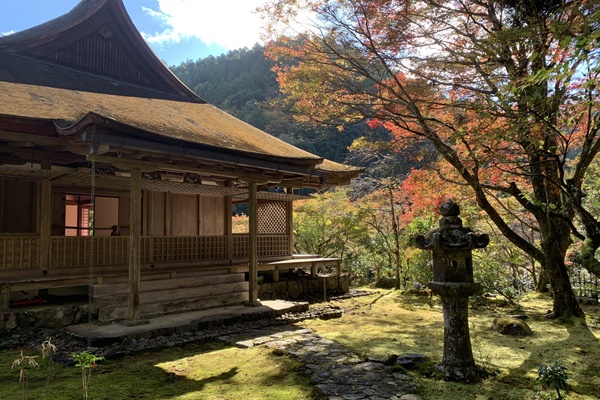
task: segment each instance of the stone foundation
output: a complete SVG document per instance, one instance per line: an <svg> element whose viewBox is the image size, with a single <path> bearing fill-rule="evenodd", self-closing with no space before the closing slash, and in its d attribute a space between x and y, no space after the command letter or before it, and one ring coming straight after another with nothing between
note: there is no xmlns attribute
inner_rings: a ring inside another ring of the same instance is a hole
<svg viewBox="0 0 600 400"><path fill-rule="evenodd" d="M309 276L294 275L293 277L281 277L285 279L277 282L266 282L259 285L258 298L264 300L323 300L325 294L327 298L331 296L349 293L348 279L347 275L342 275L339 279L335 276L320 276L314 279ZM88 305L84 304L72 305L41 305L29 308L22 308L0 313L0 332L13 330L18 327L22 328L27 327L32 329L41 328L59 328L88 321ZM93 315L92 320L97 319L97 315Z"/></svg>
<svg viewBox="0 0 600 400"><path fill-rule="evenodd" d="M66 306L52 305L50 306L39 306L31 309L30 311L25 309L0 313L0 331L9 331L19 327L28 327L32 329L41 328L60 328L70 325L88 321L88 317L87 313L88 305L72 305Z"/></svg>
<svg viewBox="0 0 600 400"><path fill-rule="evenodd" d="M337 295L344 294L349 292L348 275L343 275L338 278L337 276L320 276L316 278L312 278L309 276L296 276L292 279L285 280L283 279L277 282L265 282L260 284L258 288L258 298L264 300L273 300L277 299L286 300L311 299L320 300L324 300L324 296L328 298L333 295Z"/></svg>

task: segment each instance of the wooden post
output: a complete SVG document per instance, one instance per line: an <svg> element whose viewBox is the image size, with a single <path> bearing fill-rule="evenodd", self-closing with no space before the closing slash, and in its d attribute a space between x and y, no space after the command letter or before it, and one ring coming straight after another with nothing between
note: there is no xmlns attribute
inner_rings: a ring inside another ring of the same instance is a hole
<svg viewBox="0 0 600 400"><path fill-rule="evenodd" d="M293 222L293 201L289 200L286 205L287 206L286 211L286 215L287 231L289 243L289 256L293 256L294 252L294 245ZM285 190L289 194L293 194L293 188L290 187Z"/></svg>
<svg viewBox="0 0 600 400"><path fill-rule="evenodd" d="M0 311L4 312L9 310L10 306L10 286L7 284L4 284L0 285Z"/></svg>
<svg viewBox="0 0 600 400"><path fill-rule="evenodd" d="M249 187L250 191L249 196L249 305L254 306L260 305L257 295L258 295L257 284L258 254L257 247L258 243L257 234L257 209L258 205L257 198L257 182L250 182Z"/></svg>
<svg viewBox="0 0 600 400"><path fill-rule="evenodd" d="M165 231L164 236L171 236L172 234L172 228L171 224L172 220L171 209L171 193L167 192L166 194L165 192Z"/></svg>
<svg viewBox="0 0 600 400"><path fill-rule="evenodd" d="M145 221L143 222L144 230L144 236L146 236L147 243L148 259L150 263L154 263L154 238L155 234L154 229L154 215L155 209L153 192L144 189L143 194L143 202L145 205Z"/></svg>
<svg viewBox="0 0 600 400"><path fill-rule="evenodd" d="M232 196L226 196L225 199L225 233L227 236L227 257L230 263L232 262L234 255L234 243L232 229L232 212L233 206L232 202L233 200Z"/></svg>
<svg viewBox="0 0 600 400"><path fill-rule="evenodd" d="M141 278L140 273L141 265L141 244L140 240L141 232L141 219L142 201L141 197L142 193L141 184L141 170L138 168L131 170L130 189L130 232L129 249L130 253L129 260L129 316L130 320L135 321L140 319L140 282Z"/></svg>
<svg viewBox="0 0 600 400"><path fill-rule="evenodd" d="M52 185L50 181L43 181L41 184L40 206L39 231L40 238L39 247L39 268L42 270L48 270L50 263L49 259L50 257L50 246L52 226L52 207L51 203L52 199Z"/></svg>

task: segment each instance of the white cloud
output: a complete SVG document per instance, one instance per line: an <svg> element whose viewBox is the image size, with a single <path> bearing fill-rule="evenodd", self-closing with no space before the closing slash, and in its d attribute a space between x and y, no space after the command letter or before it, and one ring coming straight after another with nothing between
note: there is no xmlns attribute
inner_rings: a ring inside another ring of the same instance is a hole
<svg viewBox="0 0 600 400"><path fill-rule="evenodd" d="M8 32L0 32L0 37L10 35L16 32L13 30L12 30Z"/></svg>
<svg viewBox="0 0 600 400"><path fill-rule="evenodd" d="M253 46L256 42L260 42L260 33L261 21L260 17L254 10L265 2L264 0L158 0L158 10L143 8L146 13L161 23L164 30L160 32L150 33L146 32L142 33L144 37L149 43L158 45L178 42L183 38L195 37L201 40L208 46L215 44L231 49Z"/></svg>

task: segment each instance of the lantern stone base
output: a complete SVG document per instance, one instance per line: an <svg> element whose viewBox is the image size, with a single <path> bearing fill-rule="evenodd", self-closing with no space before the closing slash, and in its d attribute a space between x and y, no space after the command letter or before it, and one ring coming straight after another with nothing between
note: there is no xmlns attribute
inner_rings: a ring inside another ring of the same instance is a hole
<svg viewBox="0 0 600 400"><path fill-rule="evenodd" d="M429 282L427 285L430 290L435 294L443 298L445 297L450 298L467 298L480 292L481 290L481 284L477 283L467 282Z"/></svg>
<svg viewBox="0 0 600 400"><path fill-rule="evenodd" d="M442 373L445 380L469 383L479 381L482 373L475 363L472 352L468 320L468 297L480 291L482 286L476 283L468 282L431 282L427 285L433 292L441 297L444 317L444 350L442 363L438 366L438 370Z"/></svg>

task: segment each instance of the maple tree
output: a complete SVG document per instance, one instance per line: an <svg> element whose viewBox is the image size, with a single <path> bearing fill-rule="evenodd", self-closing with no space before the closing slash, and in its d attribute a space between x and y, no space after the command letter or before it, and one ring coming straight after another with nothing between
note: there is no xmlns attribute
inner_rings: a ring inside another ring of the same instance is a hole
<svg viewBox="0 0 600 400"><path fill-rule="evenodd" d="M395 146L408 146L418 141L427 142L453 171L447 179L470 188L479 206L508 240L539 263L545 271L554 294L553 312L558 317L583 316L569 280L565 257L573 238L582 242L581 263L593 273L600 275L594 255L600 244L600 221L583 200L582 187L590 165L600 149L598 102L598 41L600 37L600 4L591 1L483 0L305 0L270 0L263 10L270 23L267 33L279 39L267 49L267 55L277 61L278 80L288 102L302 121L343 125L368 120L372 127L384 127L393 133ZM540 239L534 243L511 225L514 215L508 218L504 204L507 200L520 207L519 213L531 220ZM303 33L292 22L310 14ZM283 27L295 27L294 35L288 40L281 37Z"/></svg>

